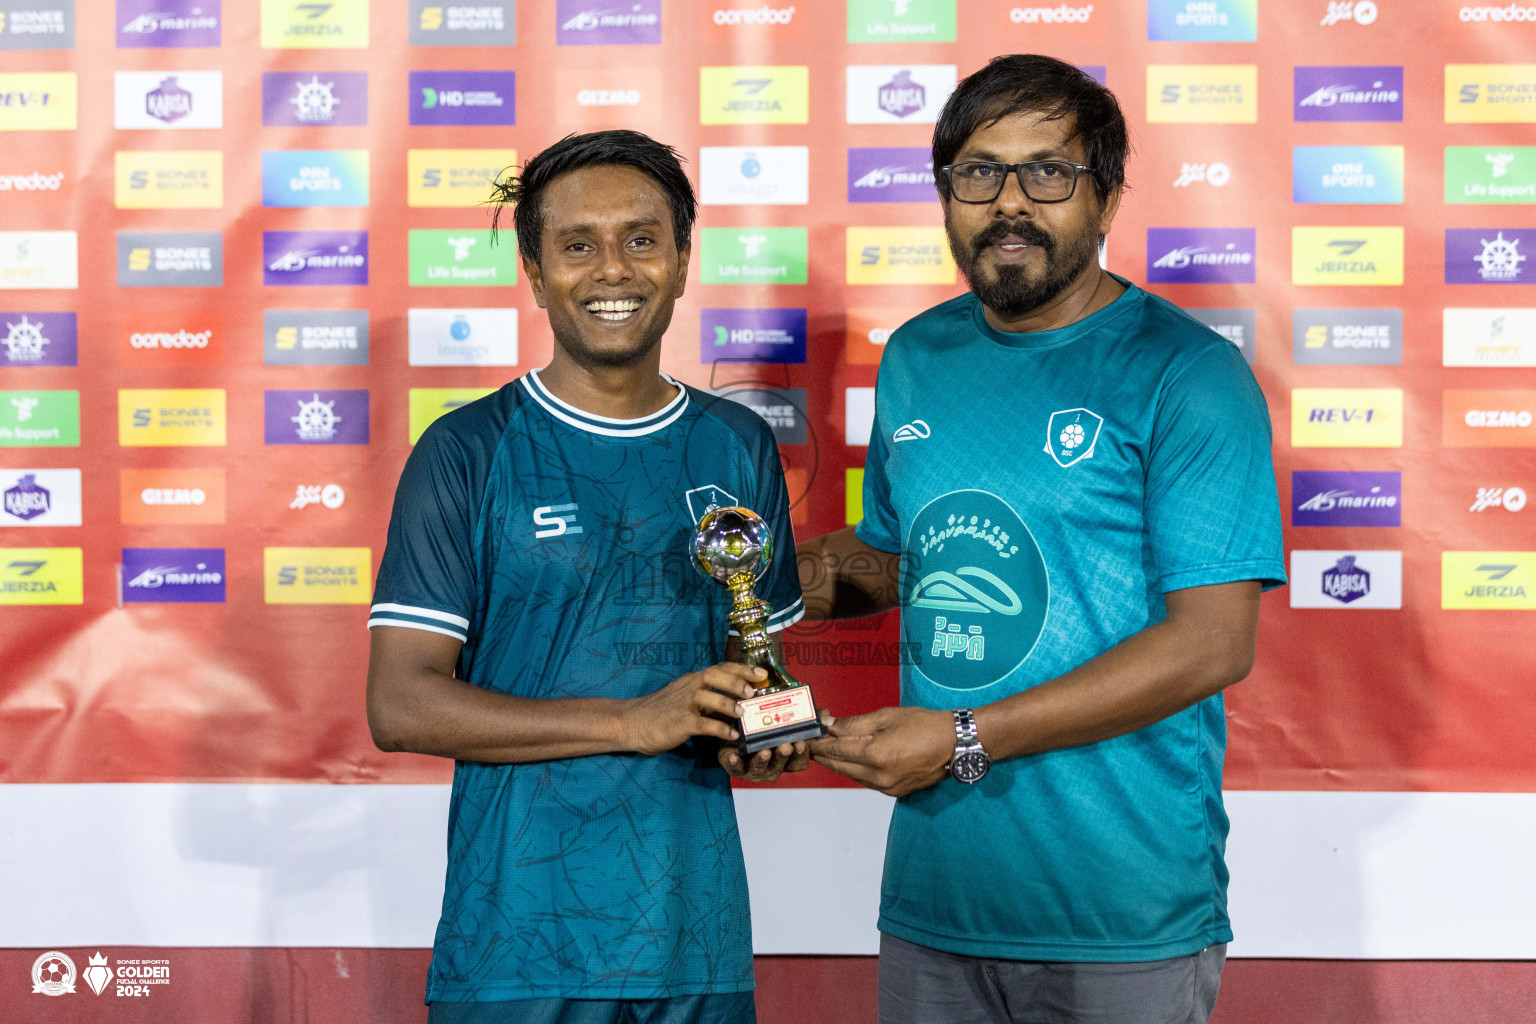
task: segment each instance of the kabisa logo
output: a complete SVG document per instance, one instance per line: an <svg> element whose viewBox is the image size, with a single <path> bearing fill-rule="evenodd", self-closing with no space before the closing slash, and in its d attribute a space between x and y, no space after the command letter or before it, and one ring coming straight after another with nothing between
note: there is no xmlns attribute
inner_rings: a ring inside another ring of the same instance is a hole
<svg viewBox="0 0 1536 1024"><path fill-rule="evenodd" d="M605 3L601 0L557 0L555 17L557 26L557 45L592 45L657 44L661 43L661 0L622 0Z"/></svg>
<svg viewBox="0 0 1536 1024"><path fill-rule="evenodd" d="M267 48L366 48L369 41L369 0L261 0L261 47Z"/></svg>
<svg viewBox="0 0 1536 1024"><path fill-rule="evenodd" d="M765 26L790 25L794 21L796 7L792 5L785 7L772 7L766 3L756 7L718 8L712 12L711 21L718 26Z"/></svg>
<svg viewBox="0 0 1536 1024"><path fill-rule="evenodd" d="M1149 123L1255 123L1257 119L1257 70L1255 65L1154 65L1147 65L1147 119Z"/></svg>
<svg viewBox="0 0 1536 1024"><path fill-rule="evenodd" d="M1336 67L1296 66L1293 72L1295 104L1294 119L1298 121L1399 122L1403 120L1403 68L1398 66Z"/></svg>
<svg viewBox="0 0 1536 1024"><path fill-rule="evenodd" d="M902 69L895 74L892 79L879 87L877 104L880 109L898 118L903 118L922 109L926 103L926 90L921 83L913 81L910 69Z"/></svg>
<svg viewBox="0 0 1536 1024"><path fill-rule="evenodd" d="M1104 422L1102 417L1088 409L1079 407L1055 412L1050 415L1046 427L1046 443L1044 449L1061 468L1068 468L1081 461L1092 458Z"/></svg>
<svg viewBox="0 0 1536 1024"><path fill-rule="evenodd" d="M1450 610L1536 610L1536 551L1444 551L1442 555L1442 608Z"/></svg>
<svg viewBox="0 0 1536 1024"><path fill-rule="evenodd" d="M411 98L410 124L428 126L509 126L515 124L515 71L413 71L408 74Z"/></svg>
<svg viewBox="0 0 1536 1024"><path fill-rule="evenodd" d="M1050 588L1045 562L1031 532L1013 508L996 495L980 490L959 490L934 498L915 515L906 539L902 571L902 640L917 653L913 673L947 690L973 690L988 686L1015 672L1027 660L1043 630L1049 606Z"/></svg>
<svg viewBox="0 0 1536 1024"><path fill-rule="evenodd" d="M1493 147L1479 146L1447 146L1444 159L1445 202L1453 204L1523 204L1536 203L1536 147L1516 146Z"/></svg>
<svg viewBox="0 0 1536 1024"><path fill-rule="evenodd" d="M367 285L369 276L368 251L368 231L264 231L263 236L264 283L268 285Z"/></svg>
<svg viewBox="0 0 1536 1024"><path fill-rule="evenodd" d="M369 203L369 154L367 150L316 150L294 151L283 150L262 152L263 207L366 207Z"/></svg>
<svg viewBox="0 0 1536 1024"><path fill-rule="evenodd" d="M1154 41L1233 42L1254 42L1257 37L1257 0L1148 0L1148 39Z"/></svg>
<svg viewBox="0 0 1536 1024"><path fill-rule="evenodd" d="M1293 201L1297 203L1359 204L1399 204L1403 202L1404 150L1402 146L1298 146L1293 148Z"/></svg>
<svg viewBox="0 0 1536 1024"><path fill-rule="evenodd" d="M1251 308L1185 308L1186 312L1234 345L1241 353L1248 364L1254 365L1256 354L1256 311Z"/></svg>
<svg viewBox="0 0 1536 1024"><path fill-rule="evenodd" d="M367 444L369 440L369 398L367 390L267 390L264 401L265 444Z"/></svg>
<svg viewBox="0 0 1536 1024"><path fill-rule="evenodd" d="M724 124L804 124L808 122L809 88L808 66L736 66L736 67L700 67L700 123L705 125Z"/></svg>
<svg viewBox="0 0 1536 1024"><path fill-rule="evenodd" d="M117 44L118 48L151 47L219 47L221 40L221 0L117 0Z"/></svg>
<svg viewBox="0 0 1536 1024"><path fill-rule="evenodd" d="M77 125L77 78L75 72L17 72L0 74L0 130L74 130Z"/></svg>
<svg viewBox="0 0 1536 1024"><path fill-rule="evenodd" d="M1339 558L1335 565L1322 573L1322 591L1325 595L1345 604L1352 602L1370 594L1370 573L1356 565L1356 556L1346 555Z"/></svg>
<svg viewBox="0 0 1536 1024"><path fill-rule="evenodd" d="M217 129L223 127L222 111L223 81L221 71L178 71L173 72L147 71L117 71L114 76L114 126L120 130L171 129Z"/></svg>
<svg viewBox="0 0 1536 1024"><path fill-rule="evenodd" d="M1334 526L1397 527L1401 525L1401 473L1394 471L1292 471L1292 525L1297 526Z"/></svg>
<svg viewBox="0 0 1536 1024"><path fill-rule="evenodd" d="M1147 281L1155 283L1253 283L1255 279L1255 228L1149 228L1147 236Z"/></svg>
<svg viewBox="0 0 1536 1024"><path fill-rule="evenodd" d="M1536 308L1467 308L1445 307L1442 317L1442 364L1446 366L1482 366L1527 367L1536 366Z"/></svg>
<svg viewBox="0 0 1536 1024"><path fill-rule="evenodd" d="M1292 320L1293 362L1298 365L1330 364L1335 365L1400 365L1402 361L1403 313L1401 309L1379 309L1299 308L1294 310Z"/></svg>
<svg viewBox="0 0 1536 1024"><path fill-rule="evenodd" d="M699 175L700 179L699 199L703 205L805 205L808 201L809 147L799 146L715 147L707 146L700 149Z"/></svg>
<svg viewBox="0 0 1536 1024"><path fill-rule="evenodd" d="M267 604L369 604L372 577L370 548L312 548L302 547L264 548L264 597Z"/></svg>
<svg viewBox="0 0 1536 1024"><path fill-rule="evenodd" d="M849 124L899 124L934 123L941 108L955 88L957 73L956 65L849 65L846 70L846 119Z"/></svg>
<svg viewBox="0 0 1536 1024"><path fill-rule="evenodd" d="M77 469L0 469L0 526L48 527L53 526L79 526L82 522L81 470Z"/></svg>
<svg viewBox="0 0 1536 1024"><path fill-rule="evenodd" d="M46 50L73 49L75 45L75 0L8 0L0 3L0 50Z"/></svg>
<svg viewBox="0 0 1536 1024"><path fill-rule="evenodd" d="M1370 25L1376 21L1379 13L1377 5L1373 0L1329 0L1326 11L1320 23L1324 27L1346 22L1353 22L1360 25Z"/></svg>
<svg viewBox="0 0 1536 1024"><path fill-rule="evenodd" d="M445 3L441 0L410 0L410 45L417 46L510 46L515 45L515 1L463 4Z"/></svg>
<svg viewBox="0 0 1536 1024"><path fill-rule="evenodd" d="M223 549L127 548L122 551L122 600L126 603L223 603L225 599L225 553Z"/></svg>
<svg viewBox="0 0 1536 1024"><path fill-rule="evenodd" d="M1521 284L1528 279L1523 266L1528 257L1521 249L1522 238L1530 238L1529 232L1516 228L1505 228L1491 232L1487 229L1445 229L1445 283Z"/></svg>
<svg viewBox="0 0 1536 1024"><path fill-rule="evenodd" d="M295 495L288 505L289 509L300 510L318 504L329 510L341 509L345 502L345 490L339 485L333 483L324 485L315 485L297 484Z"/></svg>
<svg viewBox="0 0 1536 1024"><path fill-rule="evenodd" d="M15 484L3 491L3 510L6 516L26 522L43 515L51 510L51 491L37 483L35 473L24 473Z"/></svg>
<svg viewBox="0 0 1536 1024"><path fill-rule="evenodd" d="M1201 183L1219 188L1224 186L1230 181L1231 173L1227 163L1217 161L1208 163L1182 163L1179 174L1173 184L1174 188L1182 188Z"/></svg>
<svg viewBox="0 0 1536 1024"><path fill-rule="evenodd" d="M1063 3L1053 7L1014 7L1009 10L1009 20L1014 24L1085 24L1089 22L1094 10L1094 4L1074 6Z"/></svg>
<svg viewBox="0 0 1536 1024"><path fill-rule="evenodd" d="M1447 123L1536 123L1536 64L1448 64L1445 68L1444 116Z"/></svg>
<svg viewBox="0 0 1536 1024"><path fill-rule="evenodd" d="M35 960L32 968L33 994L42 994L50 996L58 996L76 992L75 983L77 975L75 964L67 954L57 951L49 951L42 954ZM5 549L0 549L2 555Z"/></svg>
<svg viewBox="0 0 1536 1024"><path fill-rule="evenodd" d="M514 366L518 361L518 311L514 308L463 308L457 309L425 308L408 310L408 362L413 366Z"/></svg>
<svg viewBox="0 0 1536 1024"><path fill-rule="evenodd" d="M931 155L928 150L918 147L895 148L849 148L848 153L847 201L852 202L909 202L932 203L938 199Z"/></svg>
<svg viewBox="0 0 1536 1024"><path fill-rule="evenodd" d="M5 334L0 339L0 367L61 366L77 366L77 322L75 313L0 313L0 326L4 326Z"/></svg>
<svg viewBox="0 0 1536 1024"><path fill-rule="evenodd" d="M701 281L705 284L773 283L780 284L805 284L808 278L808 233L806 228L703 228L700 235Z"/></svg>
<svg viewBox="0 0 1536 1024"><path fill-rule="evenodd" d="M1458 13L1459 20L1463 22L1484 23L1493 23L1536 22L1536 6L1510 3L1502 5L1470 5L1461 7Z"/></svg>
<svg viewBox="0 0 1536 1024"><path fill-rule="evenodd" d="M803 308L759 309L705 309L701 311L700 361L707 366L721 359L752 362L801 364L806 361L808 326L808 311Z"/></svg>
<svg viewBox="0 0 1536 1024"><path fill-rule="evenodd" d="M334 71L330 72L264 72L262 76L262 98L263 124L267 126L359 126L367 124L367 73L360 71Z"/></svg>
<svg viewBox="0 0 1536 1024"><path fill-rule="evenodd" d="M365 310L269 310L264 311L264 361L266 365L367 365L369 361L369 313Z"/></svg>
<svg viewBox="0 0 1536 1024"><path fill-rule="evenodd" d="M1510 512L1519 512L1525 508L1527 501L1527 492L1521 487L1479 487L1474 502L1469 508L1469 512L1480 512L1490 508L1501 508Z"/></svg>
<svg viewBox="0 0 1536 1024"><path fill-rule="evenodd" d="M849 0L847 7L847 41L852 42L953 42L956 37L956 0Z"/></svg>
<svg viewBox="0 0 1536 1024"><path fill-rule="evenodd" d="M1404 229L1399 227L1292 227L1292 281L1298 285L1401 285L1403 281L1404 255Z"/></svg>

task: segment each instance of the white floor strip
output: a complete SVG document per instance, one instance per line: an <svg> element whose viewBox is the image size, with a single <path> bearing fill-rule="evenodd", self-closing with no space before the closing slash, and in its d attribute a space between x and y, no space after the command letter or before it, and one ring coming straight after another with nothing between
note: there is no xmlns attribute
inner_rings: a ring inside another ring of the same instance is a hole
<svg viewBox="0 0 1536 1024"><path fill-rule="evenodd" d="M0 794L0 946L27 948L80 945L417 947L430 945L441 896L447 789L439 786L159 785L5 785ZM1355 958L1536 958L1536 794L1230 792L1232 915L1239 938L1230 951L1239 956ZM756 790L737 793L753 897L756 946L759 953L868 954L875 952L879 880L890 800L863 790Z"/></svg>

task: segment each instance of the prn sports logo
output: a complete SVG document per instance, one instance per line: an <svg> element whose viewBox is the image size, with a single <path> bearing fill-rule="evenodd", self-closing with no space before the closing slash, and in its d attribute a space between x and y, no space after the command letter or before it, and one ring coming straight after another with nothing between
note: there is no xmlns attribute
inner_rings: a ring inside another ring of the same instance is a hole
<svg viewBox="0 0 1536 1024"><path fill-rule="evenodd" d="M1403 67L1396 66L1296 66L1294 72L1295 121L1372 122L1401 122L1403 118Z"/></svg>
<svg viewBox="0 0 1536 1024"><path fill-rule="evenodd" d="M1445 282L1465 284L1520 284L1530 280L1524 266L1528 256L1521 248L1522 240L1526 241L1528 249L1533 237L1530 231L1517 228L1496 229L1445 229Z"/></svg>
<svg viewBox="0 0 1536 1024"><path fill-rule="evenodd" d="M366 71L333 71L329 72L264 72L262 76L262 96L263 126L361 126L367 123L368 92Z"/></svg>
<svg viewBox="0 0 1536 1024"><path fill-rule="evenodd" d="M5 330L0 339L0 367L77 366L77 322L75 313L22 312L18 313L0 313L0 327Z"/></svg>
<svg viewBox="0 0 1536 1024"><path fill-rule="evenodd" d="M622 0L616 3L611 0L556 0L557 45L609 45L660 44L662 35L662 0Z"/></svg>
<svg viewBox="0 0 1536 1024"><path fill-rule="evenodd" d="M1147 238L1147 281L1155 283L1254 283L1256 232L1253 228L1149 228Z"/></svg>
<svg viewBox="0 0 1536 1024"><path fill-rule="evenodd" d="M206 47L219 47L221 42L221 0L117 0L117 48Z"/></svg>

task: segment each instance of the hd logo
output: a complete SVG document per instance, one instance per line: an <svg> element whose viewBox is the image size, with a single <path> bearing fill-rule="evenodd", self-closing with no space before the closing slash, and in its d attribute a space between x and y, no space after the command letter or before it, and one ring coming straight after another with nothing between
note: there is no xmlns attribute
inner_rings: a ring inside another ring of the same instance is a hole
<svg viewBox="0 0 1536 1024"><path fill-rule="evenodd" d="M808 66L746 66L741 67L701 67L700 72L700 123L704 125L729 124L808 124L809 84Z"/></svg>
<svg viewBox="0 0 1536 1024"><path fill-rule="evenodd" d="M1444 551L1442 555L1442 579L1441 608L1449 610L1536 610L1536 551Z"/></svg>
<svg viewBox="0 0 1536 1024"><path fill-rule="evenodd" d="M479 207L491 198L496 184L510 174L517 161L516 149L412 149L407 151L407 202L410 207Z"/></svg>
<svg viewBox="0 0 1536 1024"><path fill-rule="evenodd" d="M1404 230L1400 227L1292 227L1292 280L1295 285L1401 285L1403 281L1404 255Z"/></svg>
<svg viewBox="0 0 1536 1024"><path fill-rule="evenodd" d="M1445 68L1445 122L1450 123L1536 123L1536 65L1448 64Z"/></svg>
<svg viewBox="0 0 1536 1024"><path fill-rule="evenodd" d="M1255 123L1257 118L1257 65L1147 65L1147 119L1149 123Z"/></svg>
<svg viewBox="0 0 1536 1024"><path fill-rule="evenodd" d="M371 548L280 547L264 549L264 595L266 604L368 604L371 596Z"/></svg>
<svg viewBox="0 0 1536 1024"><path fill-rule="evenodd" d="M77 605L83 603L83 557L81 548L0 548L0 605Z"/></svg>
<svg viewBox="0 0 1536 1024"><path fill-rule="evenodd" d="M222 151L120 151L115 154L115 204L118 209L217 209L223 207L223 174Z"/></svg>
<svg viewBox="0 0 1536 1024"><path fill-rule="evenodd" d="M943 228L938 227L883 228L849 227L846 231L846 280L848 284L955 284L956 268Z"/></svg>
<svg viewBox="0 0 1536 1024"><path fill-rule="evenodd" d="M261 0L260 14L261 28L261 47L266 48L367 48L369 41L369 0Z"/></svg>

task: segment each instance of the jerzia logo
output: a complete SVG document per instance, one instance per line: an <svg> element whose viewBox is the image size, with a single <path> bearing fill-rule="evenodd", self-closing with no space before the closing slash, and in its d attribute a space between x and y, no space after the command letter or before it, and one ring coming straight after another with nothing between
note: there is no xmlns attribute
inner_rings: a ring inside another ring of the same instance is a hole
<svg viewBox="0 0 1536 1024"><path fill-rule="evenodd" d="M1054 412L1048 420L1045 450L1062 468L1067 468L1081 461L1092 457L1103 423L1102 417L1085 408L1076 408Z"/></svg>

